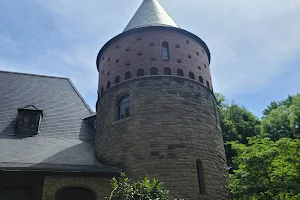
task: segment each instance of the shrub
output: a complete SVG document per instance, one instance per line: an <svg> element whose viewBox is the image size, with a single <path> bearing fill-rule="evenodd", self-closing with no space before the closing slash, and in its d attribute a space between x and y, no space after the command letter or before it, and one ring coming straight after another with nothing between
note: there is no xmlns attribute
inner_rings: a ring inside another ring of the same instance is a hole
<svg viewBox="0 0 300 200"><path fill-rule="evenodd" d="M168 194L168 190L165 190L162 183L156 179L150 180L146 177L141 181L134 182L129 179L123 172L118 180L114 177L111 181L111 183L113 191L112 190L110 197L106 199L109 200L176 200L171 198Z"/></svg>

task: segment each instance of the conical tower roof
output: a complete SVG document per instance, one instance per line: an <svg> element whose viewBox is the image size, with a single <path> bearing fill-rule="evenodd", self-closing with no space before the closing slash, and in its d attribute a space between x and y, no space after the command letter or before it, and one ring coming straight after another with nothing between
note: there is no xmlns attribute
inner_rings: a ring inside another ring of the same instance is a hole
<svg viewBox="0 0 300 200"><path fill-rule="evenodd" d="M144 27L155 26L163 26L174 27L179 28L179 27L175 22L159 3L157 0L144 0L143 2L131 20L127 26L124 31L125 32L132 29Z"/></svg>

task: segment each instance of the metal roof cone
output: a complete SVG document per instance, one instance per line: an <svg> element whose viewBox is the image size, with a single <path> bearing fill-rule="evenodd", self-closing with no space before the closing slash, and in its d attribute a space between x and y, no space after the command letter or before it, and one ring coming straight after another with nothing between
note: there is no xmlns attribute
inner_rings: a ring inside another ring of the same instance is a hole
<svg viewBox="0 0 300 200"><path fill-rule="evenodd" d="M179 27L175 22L159 3L157 0L144 0L139 8L127 26L124 31L125 32L129 30L143 27L156 26L161 26L174 27L179 28Z"/></svg>

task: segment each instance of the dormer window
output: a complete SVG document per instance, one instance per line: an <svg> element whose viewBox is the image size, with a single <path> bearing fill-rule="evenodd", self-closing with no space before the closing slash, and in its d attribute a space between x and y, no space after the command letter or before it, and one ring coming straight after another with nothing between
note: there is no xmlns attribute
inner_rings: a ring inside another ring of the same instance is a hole
<svg viewBox="0 0 300 200"><path fill-rule="evenodd" d="M30 105L23 108L18 109L17 125L16 130L16 134L21 135L35 135L38 133L38 129L40 124L40 122L43 116L43 112L33 105Z"/></svg>

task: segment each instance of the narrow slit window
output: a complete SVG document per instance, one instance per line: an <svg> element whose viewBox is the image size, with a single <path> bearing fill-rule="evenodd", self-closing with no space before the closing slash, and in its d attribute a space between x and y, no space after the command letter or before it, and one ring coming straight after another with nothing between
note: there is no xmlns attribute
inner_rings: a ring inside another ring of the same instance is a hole
<svg viewBox="0 0 300 200"><path fill-rule="evenodd" d="M168 42L165 42L165 40L162 44L162 51L163 59L165 60L169 60L169 47Z"/></svg>
<svg viewBox="0 0 300 200"><path fill-rule="evenodd" d="M205 188L204 170L202 161L198 159L199 160L196 160L197 171L198 177L199 188L200 194L204 194L206 193Z"/></svg>

